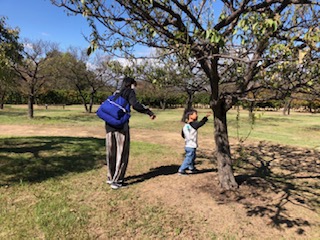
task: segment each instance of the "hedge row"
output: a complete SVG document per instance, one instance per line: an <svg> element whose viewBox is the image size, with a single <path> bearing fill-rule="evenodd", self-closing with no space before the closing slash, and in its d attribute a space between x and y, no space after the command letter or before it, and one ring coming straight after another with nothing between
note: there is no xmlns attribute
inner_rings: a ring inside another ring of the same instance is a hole
<svg viewBox="0 0 320 240"><path fill-rule="evenodd" d="M52 90L45 93L39 94L36 99L36 104L64 104L68 105L75 104L82 104L82 100L78 92L76 91L68 90ZM28 100L27 96L21 94L16 92L12 92L6 96L5 101L6 104L25 104L29 101ZM98 104L102 102L109 94L110 96L110 92L98 92L95 97L94 100L96 104ZM89 102L90 97L90 93L88 92L84 92L85 97L87 102Z"/></svg>
<svg viewBox="0 0 320 240"><path fill-rule="evenodd" d="M138 92L137 97L140 102L146 105L153 107L161 107L164 102L167 107L171 107L184 106L187 100L187 95L184 93L171 93L166 95L158 93L148 94L149 93ZM63 104L67 105L74 104L82 104L82 101L77 91L67 90L52 90L45 93L40 94L36 99L36 104ZM320 101L318 100L311 101L301 100L295 100L291 102L291 107L297 109L302 108L310 110L310 111L320 109ZM7 104L26 104L28 100L27 97L17 92L12 92L6 96L4 103ZM254 108L267 109L271 109L278 110L284 106L284 102L279 100L280 101L269 101L261 103L256 103ZM209 93L198 93L194 95L193 104L209 104L210 100L210 96ZM100 92L102 91L96 93L94 100L94 104L99 104L105 100L111 93L106 91L107 92ZM237 103L245 108L249 108L249 104L245 102L241 102ZM89 102L90 94L89 92L84 92L85 97L87 102Z"/></svg>

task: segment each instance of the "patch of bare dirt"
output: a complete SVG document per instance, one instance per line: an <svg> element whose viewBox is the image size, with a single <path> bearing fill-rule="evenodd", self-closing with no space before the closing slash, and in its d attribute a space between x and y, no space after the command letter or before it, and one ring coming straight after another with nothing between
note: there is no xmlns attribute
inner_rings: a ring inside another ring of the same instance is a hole
<svg viewBox="0 0 320 240"><path fill-rule="evenodd" d="M192 214L196 221L204 222L202 231L210 231L216 233L219 239L231 238L242 239L320 239L320 218L319 214L320 198L320 168L319 153L313 150L284 146L262 142L255 143L249 142L240 148L231 138L231 146L235 164L235 175L240 187L234 191L223 192L218 186L218 178L213 155L214 143L211 137L200 136L200 147L198 153L198 168L201 173L185 176L180 176L174 173L168 174L164 172L139 183L137 190L145 202L161 204L184 214ZM71 136L104 138L105 134L104 129L93 127L81 127L23 126L10 126L0 125L0 131L2 136ZM179 133L139 129L131 129L131 137L133 141L141 141L164 145L183 153L183 142ZM172 159L172 164L180 165L183 159ZM167 167L161 171L170 171Z"/></svg>

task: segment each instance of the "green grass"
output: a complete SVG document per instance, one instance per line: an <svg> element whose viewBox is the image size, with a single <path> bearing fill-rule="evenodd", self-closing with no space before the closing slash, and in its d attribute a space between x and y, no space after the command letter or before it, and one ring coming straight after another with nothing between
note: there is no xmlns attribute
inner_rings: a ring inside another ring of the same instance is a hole
<svg viewBox="0 0 320 240"><path fill-rule="evenodd" d="M177 209L154 202L146 204L142 195L137 194L143 187L144 182L158 176L175 174L179 166L172 159L182 159L175 146L168 146L143 142L132 142L130 160L128 171L128 180L133 184L124 191L112 191L105 182L106 169L103 164L105 157L104 139L84 137L69 137L36 136L32 137L0 137L0 239L119 239L119 234L127 239L186 239L192 234L193 239L236 239L232 232L226 231L221 237L207 229L205 221L192 213L179 211ZM283 116L279 113L265 112L256 121L249 140L266 140L277 143L313 148L319 148L320 115L294 113L289 116ZM31 120L27 118L26 107L10 106L0 112L0 123L14 127L19 125L90 126L101 125L101 120L94 115L83 113L83 106L68 106L64 109L35 109L35 119ZM180 133L182 125L180 120L183 109L161 111L156 109L157 119L153 122L146 116L133 112L130 124L132 129L147 129ZM230 111L228 117L229 133L232 138L237 136L236 111ZM240 116L240 136L245 136L250 129L247 112L243 111ZM209 122L201 130L201 134L213 135L213 122L211 116ZM199 117L203 117L207 110L199 110Z"/></svg>
<svg viewBox="0 0 320 240"><path fill-rule="evenodd" d="M5 109L0 111L0 124L17 124L40 125L89 125L95 122L99 121L93 112L90 114L85 112L84 107L79 105L65 106L65 110L60 106L52 106L47 110L43 107L35 107L33 119L29 119L27 110L26 106L18 105L17 106L11 105L5 105ZM97 106L95 106L95 110Z"/></svg>
<svg viewBox="0 0 320 240"><path fill-rule="evenodd" d="M240 117L240 128L237 130L236 112L229 112L229 135L232 137L246 137L249 132L251 127L254 127L249 136L249 139L262 141L263 140L281 144L302 147L312 148L320 150L320 143L319 139L320 129L320 114L298 113L293 113L289 116L285 116L280 112L259 112L255 113L256 117L255 123L251 125L247 112L241 112ZM239 130L239 136L237 133Z"/></svg>
<svg viewBox="0 0 320 240"><path fill-rule="evenodd" d="M320 149L320 143L318 137L320 133L320 114L300 113L293 112L288 116L283 116L281 112L255 112L256 119L254 125L250 124L247 111L241 111L239 117L240 121L237 123L237 112L231 109L228 113L228 126L229 136L235 138L245 138L250 131L249 140L264 140L281 144L311 148ZM61 106L50 106L48 111L42 106L35 109L35 116L33 120L28 119L26 106L14 105L10 105L0 112L0 124L35 125L42 125L87 126L102 125L101 120L93 113L89 114L84 112L84 107L80 105L66 106L64 110ZM180 132L183 125L180 120L184 109L169 109L164 111L160 110L154 110L157 116L156 121L150 121L147 115L143 115L134 111L130 120L130 128L155 130L173 132ZM201 129L201 132L208 135L213 134L213 117L211 116L208 123ZM210 110L199 109L199 118L201 118ZM254 129L250 132L251 126ZM93 110L96 110L96 105Z"/></svg>
<svg viewBox="0 0 320 240"><path fill-rule="evenodd" d="M163 159L163 155L178 156L174 149L169 149L161 145L138 142L133 142L131 146L131 155L132 161L129 172L132 186L124 191L112 191L105 182L105 171L101 164L104 157L103 140L99 139L79 138L64 138L56 137L47 139L40 137L31 137L29 138L13 138L1 139L0 145L1 149L1 169L7 169L1 174L0 203L0 239L94 239L98 238L107 239L119 237L119 232L125 231L125 237L130 239L164 238L173 234L177 236L193 217L191 216L186 217L169 208L153 204L142 204L141 200L134 190L138 187L134 183L140 183L163 173L163 168L168 175L168 169L172 169L172 174L176 173L178 166L167 165ZM164 167L156 167L164 163ZM30 152L36 152L30 156ZM88 144L90 140L93 144Z"/></svg>

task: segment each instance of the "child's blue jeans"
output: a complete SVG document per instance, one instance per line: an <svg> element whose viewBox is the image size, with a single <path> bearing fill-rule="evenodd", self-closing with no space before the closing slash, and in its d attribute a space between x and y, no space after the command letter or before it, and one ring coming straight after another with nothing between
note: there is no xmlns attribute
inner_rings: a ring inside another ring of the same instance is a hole
<svg viewBox="0 0 320 240"><path fill-rule="evenodd" d="M188 169L188 170L192 170L196 167L194 167L196 155L196 148L185 147L185 158L182 164L179 169L179 172L182 172Z"/></svg>

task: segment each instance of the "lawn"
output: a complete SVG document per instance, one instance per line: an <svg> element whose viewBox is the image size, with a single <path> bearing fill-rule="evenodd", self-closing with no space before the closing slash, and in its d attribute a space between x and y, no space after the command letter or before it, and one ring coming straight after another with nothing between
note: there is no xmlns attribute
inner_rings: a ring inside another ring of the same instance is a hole
<svg viewBox="0 0 320 240"><path fill-rule="evenodd" d="M231 110L228 116L228 124L232 151L235 162L235 176L241 187L235 192L222 192L218 189L216 164L213 155L214 145L212 140L213 128L212 116L209 121L199 132L200 147L197 162L201 174L184 177L178 176L176 172L183 158L183 141L180 135L182 109L155 110L158 119L151 121L148 117L134 112L130 121L132 139L130 159L127 175L128 187L120 190L112 190L105 182L106 169L104 163L105 156L103 123L93 114L83 113L83 106L49 106L48 111L42 106L35 108L35 119L31 120L27 118L26 107L11 105L0 112L0 239L264 239L320 239L319 195L319 147L320 115L305 113L293 113L289 116L284 116L279 112L257 112L255 123L251 126L247 112ZM238 140L246 137L251 128L253 128L248 138L240 146ZM199 114L201 118L207 110L200 109Z"/></svg>
<svg viewBox="0 0 320 240"><path fill-rule="evenodd" d="M293 112L288 116L284 116L281 111L277 112L259 112L255 112L255 119L254 123L249 119L247 111L238 112L235 110L228 111L228 126L229 136L239 141L242 139L248 139L254 141L267 141L282 144L303 147L320 150L320 114L301 113ZM84 112L84 107L79 105L63 106L49 106L47 111L44 106L39 106L35 108L35 118L31 120L27 118L27 108L23 105L8 105L4 111L0 111L0 124L30 125L79 126L83 126L102 125L101 120L93 113L89 114ZM174 132L179 132L182 126L180 121L183 109L169 109L164 111L160 110L155 110L157 117L156 121L145 121L145 117L136 117L140 113L132 112L130 123L132 128L145 129ZM205 134L213 134L213 117L211 116L209 120L209 124L206 124L201 131ZM199 109L199 118L203 117L205 113L210 111L206 109ZM98 106L94 106L94 111L97 107Z"/></svg>

